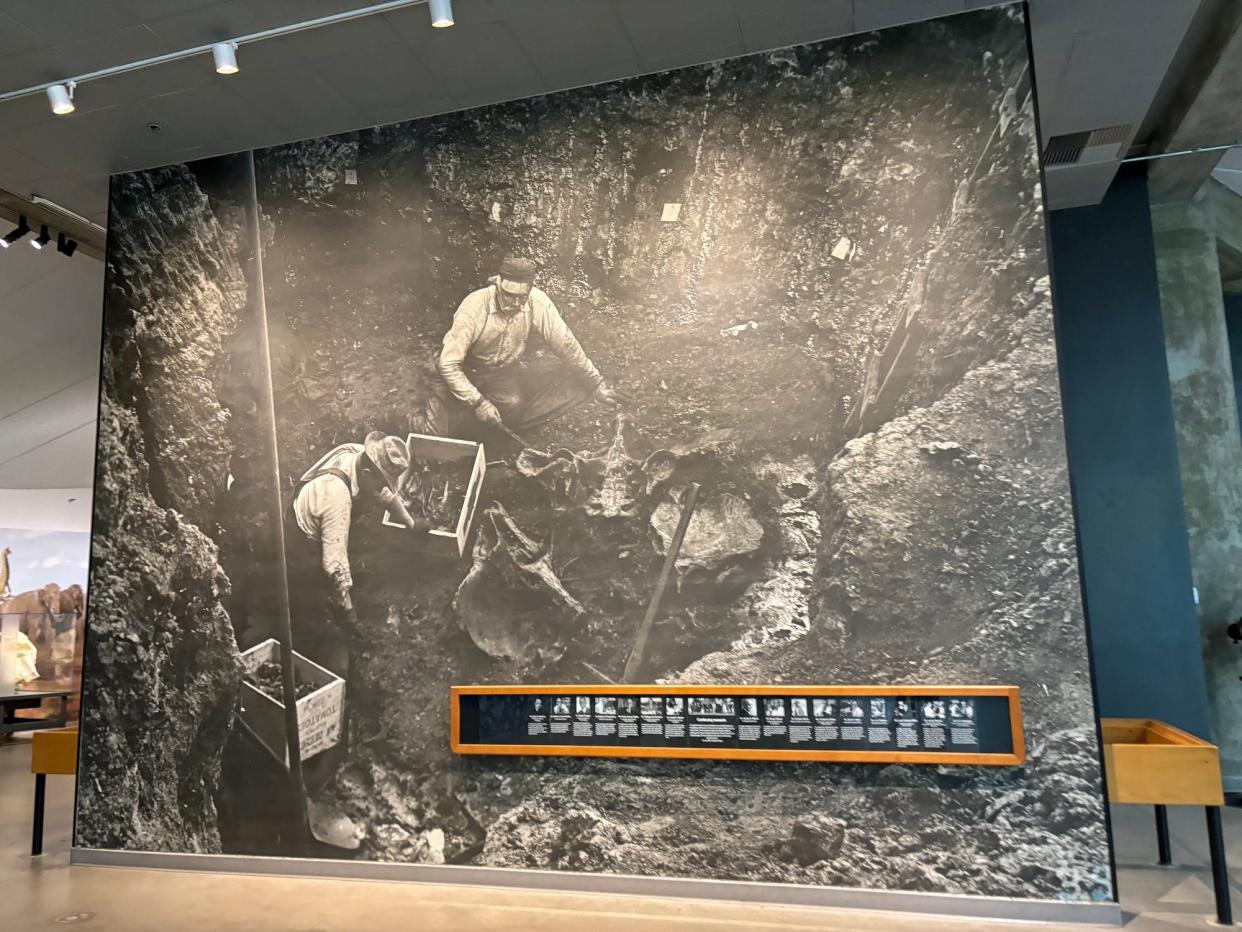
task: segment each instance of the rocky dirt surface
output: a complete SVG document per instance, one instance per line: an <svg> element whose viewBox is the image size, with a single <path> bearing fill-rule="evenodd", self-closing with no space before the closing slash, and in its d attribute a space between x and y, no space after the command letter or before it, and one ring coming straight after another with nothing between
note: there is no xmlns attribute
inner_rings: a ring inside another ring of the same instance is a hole
<svg viewBox="0 0 1242 932"><path fill-rule="evenodd" d="M231 591L212 537L216 496L225 483L230 442L225 429L228 417L210 389L223 364L222 342L232 332L245 299L245 280L231 241L190 172L182 166L118 179L114 185L107 276L107 310L99 429L89 629L87 641L76 844L167 851L219 851L220 845L214 796L240 678L239 656L224 601Z"/></svg>

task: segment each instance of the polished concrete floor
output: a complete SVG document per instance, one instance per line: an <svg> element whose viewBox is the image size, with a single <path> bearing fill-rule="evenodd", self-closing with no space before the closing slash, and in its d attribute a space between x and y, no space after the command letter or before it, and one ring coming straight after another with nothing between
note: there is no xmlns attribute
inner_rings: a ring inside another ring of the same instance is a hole
<svg viewBox="0 0 1242 932"><path fill-rule="evenodd" d="M341 930L455 930L521 932L615 932L642 928L646 932L769 932L773 930L837 930L855 932L947 932L1056 927L1048 924L957 921L943 918L647 898L533 892L490 888L132 870L67 865L73 785L69 778L50 778L44 856L29 858L29 820L33 794L28 740L20 738L0 747L0 930L54 930L68 925L111 932L181 932L323 932ZM1126 931L1141 932L1206 928L1214 914L1201 809L1171 811L1175 869L1153 867L1155 854L1150 809L1121 806L1114 819ZM1242 810L1226 810L1226 831L1234 873L1233 893L1242 911Z"/></svg>

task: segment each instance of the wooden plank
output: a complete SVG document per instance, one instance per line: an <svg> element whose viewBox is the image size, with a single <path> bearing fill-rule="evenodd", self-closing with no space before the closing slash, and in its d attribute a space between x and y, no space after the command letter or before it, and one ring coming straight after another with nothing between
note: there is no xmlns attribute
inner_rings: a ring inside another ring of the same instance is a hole
<svg viewBox="0 0 1242 932"><path fill-rule="evenodd" d="M853 697L902 695L907 696L947 697L958 696L1018 696L1019 687L1007 685L911 685L903 684L881 685L737 685L651 684L589 685L544 684L522 685L459 685L450 687L452 695L519 694L539 694L554 693L566 695L606 693L612 695L651 693L665 695L723 695L842 696Z"/></svg>
<svg viewBox="0 0 1242 932"><path fill-rule="evenodd" d="M42 731L33 735L31 754L31 773L71 775L76 772L78 737L77 728L51 731Z"/></svg>
<svg viewBox="0 0 1242 932"><path fill-rule="evenodd" d="M940 764L996 766L1017 766L1024 762L1023 754L989 754L962 752L920 752L847 750L833 751L692 747L672 748L631 746L614 748L595 746L471 745L460 744L454 731L451 749L456 753L467 755L601 757L770 761L783 762L898 763L927 765Z"/></svg>
<svg viewBox="0 0 1242 932"><path fill-rule="evenodd" d="M1100 720L1102 739L1105 745L1121 743L1141 743L1150 720L1141 719L1104 718Z"/></svg>
<svg viewBox="0 0 1242 932"><path fill-rule="evenodd" d="M1142 744L1115 744L1106 746L1106 780L1110 802L1173 805L1222 805L1224 801L1218 751L1213 748Z"/></svg>

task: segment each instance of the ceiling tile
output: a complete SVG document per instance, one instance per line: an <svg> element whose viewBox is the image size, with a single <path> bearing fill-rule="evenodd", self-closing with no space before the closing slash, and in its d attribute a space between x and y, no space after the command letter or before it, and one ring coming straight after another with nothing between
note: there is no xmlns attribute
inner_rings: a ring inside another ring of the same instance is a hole
<svg viewBox="0 0 1242 932"><path fill-rule="evenodd" d="M853 0L734 0L745 46L747 51L759 51L849 34L854 31Z"/></svg>
<svg viewBox="0 0 1242 932"><path fill-rule="evenodd" d="M229 39L259 31L262 27L257 19L253 5L240 0L222 3L216 2L209 6L167 15L154 14L142 21L171 49L186 48Z"/></svg>
<svg viewBox="0 0 1242 932"><path fill-rule="evenodd" d="M159 148L183 149L204 144L211 136L208 126L217 131L226 129L234 133L260 132L272 122L257 113L246 100L233 92L222 81L195 88L143 98L142 106L163 128L158 135L147 134L134 142L136 146L125 150L128 155L147 150L158 156Z"/></svg>
<svg viewBox="0 0 1242 932"><path fill-rule="evenodd" d="M60 44L77 39L95 39L137 23L132 14L123 5L95 0L57 0L53 3L37 2L10 3L5 11L7 15L42 37L44 44Z"/></svg>
<svg viewBox="0 0 1242 932"><path fill-rule="evenodd" d="M925 20L964 11L966 7L965 0L855 0L855 26L858 31L868 31L901 24Z"/></svg>
<svg viewBox="0 0 1242 932"><path fill-rule="evenodd" d="M144 26L132 25L68 41L44 48L0 59L0 86L14 88L64 79L92 71L142 59L163 51L157 36Z"/></svg>
<svg viewBox="0 0 1242 932"><path fill-rule="evenodd" d="M343 57L363 53L367 58L391 47L403 44L401 39L384 16L371 16L331 26L303 31L275 40L288 45L304 58ZM354 60L354 66L366 68L364 61Z"/></svg>
<svg viewBox="0 0 1242 932"><path fill-rule="evenodd" d="M408 18L392 21L414 50L416 56L439 80L444 92L455 100L475 100L486 91L494 95L493 99L512 99L511 89L516 87L546 89L546 84L521 47L508 24L498 22L474 25L461 23L450 29L432 29L424 16L420 26Z"/></svg>
<svg viewBox="0 0 1242 932"><path fill-rule="evenodd" d="M178 14L193 10L197 10L219 4L220 0L109 0L109 5L125 9L136 22L167 15Z"/></svg>
<svg viewBox="0 0 1242 932"><path fill-rule="evenodd" d="M0 12L0 55L9 55L37 48L43 41L37 34L6 14Z"/></svg>
<svg viewBox="0 0 1242 932"><path fill-rule="evenodd" d="M629 37L611 3L585 4L576 15L549 11L547 1L512 17L508 25L538 72L553 84L561 84L554 77L574 74L596 68L611 75L633 74L638 66L638 59Z"/></svg>
<svg viewBox="0 0 1242 932"><path fill-rule="evenodd" d="M741 54L743 50L742 37L737 16L730 3L713 0L687 0L672 4L657 0L626 0L618 8L640 59L644 61L663 59L679 53L693 53L711 49L712 56Z"/></svg>
<svg viewBox="0 0 1242 932"><path fill-rule="evenodd" d="M380 111L405 105L416 106L424 101L440 100L450 96L447 92L445 82L405 45L396 50L374 57L366 69L358 69L349 61L322 60L316 64L320 78L350 104L357 125L366 122L365 114L371 111Z"/></svg>

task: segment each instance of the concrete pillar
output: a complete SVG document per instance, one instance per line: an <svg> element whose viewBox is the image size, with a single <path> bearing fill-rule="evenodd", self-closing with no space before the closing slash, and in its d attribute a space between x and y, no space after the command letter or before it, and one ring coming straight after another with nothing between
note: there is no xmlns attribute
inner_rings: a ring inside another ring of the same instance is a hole
<svg viewBox="0 0 1242 932"><path fill-rule="evenodd" d="M1242 449L1211 202L1201 191L1194 199L1153 204L1151 212L1179 461L1193 574L1200 598L1198 613L1215 742L1220 746L1227 789L1242 790L1242 646L1232 644L1224 631L1228 624L1242 615ZM1151 670L1151 676L1178 676L1178 670Z"/></svg>

